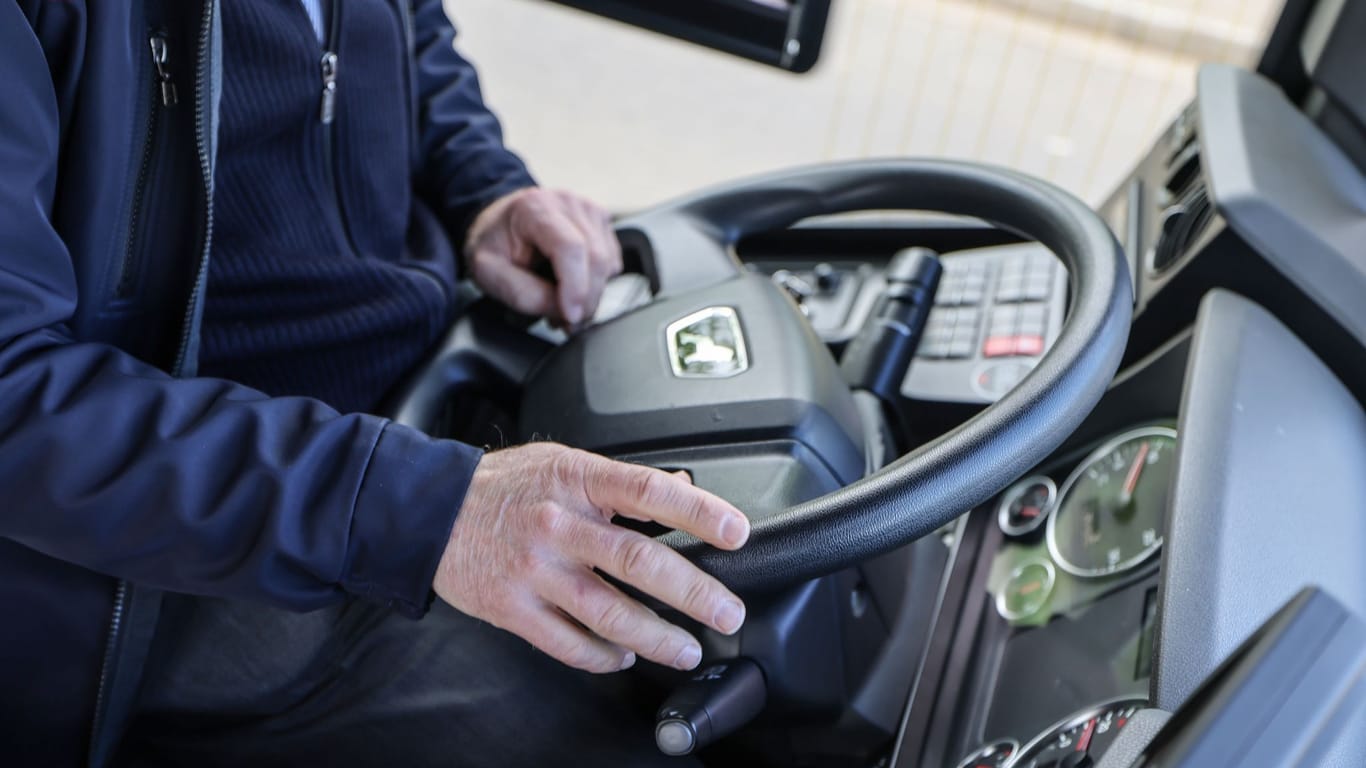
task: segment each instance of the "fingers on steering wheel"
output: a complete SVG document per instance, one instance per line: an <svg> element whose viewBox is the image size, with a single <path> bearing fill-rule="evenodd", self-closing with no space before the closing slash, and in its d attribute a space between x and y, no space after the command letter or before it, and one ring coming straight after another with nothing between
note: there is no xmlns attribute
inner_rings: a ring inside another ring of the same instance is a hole
<svg viewBox="0 0 1366 768"><path fill-rule="evenodd" d="M590 267L597 291L594 296L599 295L607 280L621 272L624 267L621 246L613 230L611 216L607 212L585 198L565 193L564 198L577 223L587 239L590 247Z"/></svg>
<svg viewBox="0 0 1366 768"><path fill-rule="evenodd" d="M727 502L667 472L647 467L599 459L588 463L584 469L586 490L589 500L597 507L635 520L656 522L668 527L689 533L716 547L731 550L740 548L748 540L750 525L744 514Z"/></svg>
<svg viewBox="0 0 1366 768"><path fill-rule="evenodd" d="M601 674L627 669L635 663L636 655L597 636L570 620L553 605L542 601L521 610L503 628L526 639L543 652L564 664L584 671Z"/></svg>
<svg viewBox="0 0 1366 768"><path fill-rule="evenodd" d="M704 573L678 553L648 536L602 521L580 518L565 531L569 540L570 556L640 590L702 623L728 635L737 631L743 623L745 612L743 603L715 578ZM673 663L672 659L660 663Z"/></svg>
<svg viewBox="0 0 1366 768"><path fill-rule="evenodd" d="M545 597L600 638L656 663L684 670L694 669L701 660L701 649L696 640L685 631L665 621L652 611L619 591L585 568L570 568L555 575L545 587Z"/></svg>
<svg viewBox="0 0 1366 768"><path fill-rule="evenodd" d="M540 316L559 313L555 286L527 269L488 250L479 249L470 258L471 269L488 292L500 299L514 310L525 315Z"/></svg>
<svg viewBox="0 0 1366 768"><path fill-rule="evenodd" d="M563 319L570 325L577 325L585 319L590 289L589 251L585 238L570 218L559 209L544 207L537 214L522 217L519 228L551 263L558 283L559 305Z"/></svg>

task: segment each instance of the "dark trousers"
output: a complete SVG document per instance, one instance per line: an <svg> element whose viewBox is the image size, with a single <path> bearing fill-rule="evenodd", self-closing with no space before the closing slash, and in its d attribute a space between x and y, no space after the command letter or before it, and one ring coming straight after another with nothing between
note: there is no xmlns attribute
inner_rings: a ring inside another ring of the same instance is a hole
<svg viewBox="0 0 1366 768"><path fill-rule="evenodd" d="M269 766L691 766L691 761L664 758L654 749L651 705L627 702L625 676L596 677L567 669L516 637L469 618L438 602L426 619L415 622L359 601L307 614L295 614L258 605L196 598L169 597L143 688L139 711L119 760L120 765Z"/></svg>

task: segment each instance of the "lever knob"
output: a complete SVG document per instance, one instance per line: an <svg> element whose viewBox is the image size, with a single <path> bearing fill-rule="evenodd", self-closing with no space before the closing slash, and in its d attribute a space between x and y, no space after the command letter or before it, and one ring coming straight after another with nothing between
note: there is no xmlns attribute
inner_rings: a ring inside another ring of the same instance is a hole
<svg viewBox="0 0 1366 768"><path fill-rule="evenodd" d="M666 699L657 712L655 733L657 746L663 754L674 756L686 755L703 748L732 733L749 722L761 712L766 702L766 682L760 667L751 660L740 658L710 665L696 674Z"/></svg>
<svg viewBox="0 0 1366 768"><path fill-rule="evenodd" d="M845 380L853 388L869 391L888 404L894 404L899 396L901 381L905 376L929 316L942 271L936 252L923 248L910 248L897 253L885 273L886 287L861 329L846 349L840 363Z"/></svg>

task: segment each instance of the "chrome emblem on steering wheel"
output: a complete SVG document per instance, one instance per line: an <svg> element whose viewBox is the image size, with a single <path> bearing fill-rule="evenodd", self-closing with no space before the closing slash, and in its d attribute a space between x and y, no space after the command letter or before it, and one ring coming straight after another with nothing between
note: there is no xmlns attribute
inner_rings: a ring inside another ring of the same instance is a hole
<svg viewBox="0 0 1366 768"><path fill-rule="evenodd" d="M675 376L683 378L729 378L749 369L749 361L744 337L736 310L731 307L710 307L689 315L669 325L666 331L666 338L672 370Z"/></svg>

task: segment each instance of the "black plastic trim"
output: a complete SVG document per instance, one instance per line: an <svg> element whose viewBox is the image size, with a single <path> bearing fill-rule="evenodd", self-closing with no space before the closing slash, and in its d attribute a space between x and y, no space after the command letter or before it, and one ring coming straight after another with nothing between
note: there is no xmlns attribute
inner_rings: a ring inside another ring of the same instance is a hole
<svg viewBox="0 0 1366 768"><path fill-rule="evenodd" d="M809 72L819 58L830 9L830 0L795 0L787 10L748 0L553 0L559 3L797 73Z"/></svg>

